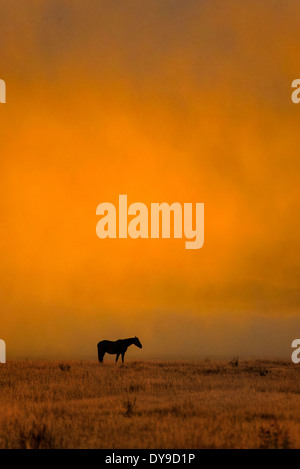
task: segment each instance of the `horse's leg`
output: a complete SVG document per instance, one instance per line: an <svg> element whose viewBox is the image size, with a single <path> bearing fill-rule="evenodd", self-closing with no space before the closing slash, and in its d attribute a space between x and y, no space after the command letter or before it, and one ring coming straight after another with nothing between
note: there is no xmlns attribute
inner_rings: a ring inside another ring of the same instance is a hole
<svg viewBox="0 0 300 469"><path fill-rule="evenodd" d="M125 353L126 352L122 353L122 363L124 363L124 359Z"/></svg>
<svg viewBox="0 0 300 469"><path fill-rule="evenodd" d="M120 354L121 353L118 353L116 357L116 362L117 364Z"/></svg>

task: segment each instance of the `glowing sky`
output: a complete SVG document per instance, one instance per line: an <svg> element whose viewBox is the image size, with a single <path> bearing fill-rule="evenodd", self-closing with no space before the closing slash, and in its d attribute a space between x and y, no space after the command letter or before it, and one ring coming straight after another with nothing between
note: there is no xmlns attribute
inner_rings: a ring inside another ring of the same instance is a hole
<svg viewBox="0 0 300 469"><path fill-rule="evenodd" d="M7 84L7 104L0 106L0 229L1 251L0 291L1 310L0 335L7 343L8 358L37 357L96 358L95 344L102 338L114 339L137 335L144 344L143 353L131 350L131 357L164 356L176 357L236 354L290 356L292 340L299 336L299 168L299 138L300 106L291 102L291 82L299 76L300 5L298 1L250 0L239 1L147 0L100 1L66 0L36 1L0 0L1 22L0 32L1 50L0 76ZM119 194L127 194L130 202L205 202L205 244L199 251L185 251L182 240L99 240L96 236L96 207L101 201L117 204Z"/></svg>

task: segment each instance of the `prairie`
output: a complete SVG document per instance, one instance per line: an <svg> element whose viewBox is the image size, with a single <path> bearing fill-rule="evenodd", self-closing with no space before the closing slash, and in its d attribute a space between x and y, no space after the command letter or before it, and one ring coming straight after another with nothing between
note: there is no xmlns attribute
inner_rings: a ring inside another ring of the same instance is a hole
<svg viewBox="0 0 300 469"><path fill-rule="evenodd" d="M227 361L204 360L200 361L129 361L123 364L71 361L14 361L0 366L0 448L21 448L36 449L59 448L104 448L108 449L127 448L177 449L218 448L300 448L300 367L289 362L274 360L239 360Z"/></svg>

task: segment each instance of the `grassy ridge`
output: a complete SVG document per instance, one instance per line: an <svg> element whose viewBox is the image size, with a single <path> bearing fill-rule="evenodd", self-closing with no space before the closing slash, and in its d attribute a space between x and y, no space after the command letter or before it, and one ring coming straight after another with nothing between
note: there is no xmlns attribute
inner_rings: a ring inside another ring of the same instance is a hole
<svg viewBox="0 0 300 469"><path fill-rule="evenodd" d="M199 362L129 362L125 365L106 363L101 365L95 362L12 362L0 366L0 448L204 448L300 448L300 367L284 361L236 361L228 362L207 360Z"/></svg>

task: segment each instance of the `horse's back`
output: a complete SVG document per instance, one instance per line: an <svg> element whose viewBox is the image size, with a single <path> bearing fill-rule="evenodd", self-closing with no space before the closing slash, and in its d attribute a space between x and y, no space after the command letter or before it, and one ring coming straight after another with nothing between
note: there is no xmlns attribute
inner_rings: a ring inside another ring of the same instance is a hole
<svg viewBox="0 0 300 469"><path fill-rule="evenodd" d="M123 341L124 340L120 339L116 341L104 340L100 341L97 345L99 351L102 351L106 353L112 353L110 354L120 353L118 352L122 349L122 345Z"/></svg>
<svg viewBox="0 0 300 469"><path fill-rule="evenodd" d="M126 348L126 346L124 349L124 340L122 339L118 339L120 340L114 341L104 340L100 341L97 345L99 353L105 353L114 354L123 353Z"/></svg>
<svg viewBox="0 0 300 469"><path fill-rule="evenodd" d="M98 342L97 346L98 348L101 347L107 346L112 343L111 341L107 340L103 340L99 342Z"/></svg>
<svg viewBox="0 0 300 469"><path fill-rule="evenodd" d="M98 345L111 344L121 345L124 341L123 339L119 339L115 341L105 340L99 341L97 345L100 346Z"/></svg>

